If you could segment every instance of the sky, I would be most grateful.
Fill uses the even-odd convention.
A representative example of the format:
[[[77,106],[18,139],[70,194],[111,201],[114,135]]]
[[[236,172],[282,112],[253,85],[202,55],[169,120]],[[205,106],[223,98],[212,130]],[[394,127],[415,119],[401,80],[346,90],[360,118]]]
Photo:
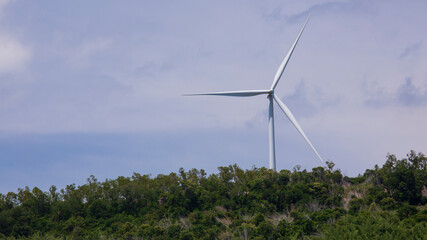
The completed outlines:
[[[245,169],[268,166],[268,101],[264,95],[250,98],[204,97],[182,97],[184,93],[259,89],[269,89],[279,66],[309,14],[311,18],[277,87],[275,93],[288,105],[308,137],[324,159],[334,162],[344,175],[355,176],[385,162],[388,152],[402,159],[411,150],[427,153],[427,27],[427,1],[370,0],[200,1],[66,1],[44,0],[38,1],[0,0],[0,193],[36,186],[45,191],[52,185],[62,188],[69,184],[82,185],[91,174],[101,180],[131,175],[135,172],[154,176],[194,168],[216,173],[217,167],[236,164]],[[277,169],[292,169],[299,164],[303,170],[323,165],[276,104],[275,117]]]

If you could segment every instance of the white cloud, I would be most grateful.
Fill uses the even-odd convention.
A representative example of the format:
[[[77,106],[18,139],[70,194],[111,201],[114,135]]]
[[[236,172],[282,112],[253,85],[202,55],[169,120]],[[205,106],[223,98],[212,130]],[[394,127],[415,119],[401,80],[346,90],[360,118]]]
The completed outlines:
[[[11,72],[20,68],[24,66],[25,62],[29,59],[31,54],[30,50],[16,39],[9,34],[5,32],[0,32],[0,73],[4,73]],[[3,10],[10,1],[8,0],[0,0],[0,18],[3,14]]]
[[[0,33],[0,73],[10,72],[18,69],[24,66],[24,65],[30,57],[31,53],[30,50],[18,41],[9,36]]]

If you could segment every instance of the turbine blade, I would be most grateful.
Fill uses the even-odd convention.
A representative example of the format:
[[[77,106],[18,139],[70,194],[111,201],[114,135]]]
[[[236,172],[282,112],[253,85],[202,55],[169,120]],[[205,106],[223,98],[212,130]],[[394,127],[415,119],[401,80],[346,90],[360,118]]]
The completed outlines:
[[[291,48],[282,62],[278,69],[274,78],[273,85],[272,83],[271,89],[274,90],[278,83],[283,73],[284,69],[285,69],[292,54],[299,40],[300,36],[301,36],[306,25],[310,17],[310,15],[309,15],[299,34],[296,39]]]
[[[264,94],[268,94],[272,91],[268,90],[249,90],[245,91],[236,91],[218,92],[201,93],[189,94],[185,94],[182,96],[189,96],[208,95],[224,96],[243,97],[249,97]]]
[[[307,137],[300,126],[291,112],[287,106],[274,94],[273,96],[275,101],[277,102],[279,106],[288,118],[296,128],[313,150],[322,162],[323,162],[323,160],[320,155],[316,150]]]

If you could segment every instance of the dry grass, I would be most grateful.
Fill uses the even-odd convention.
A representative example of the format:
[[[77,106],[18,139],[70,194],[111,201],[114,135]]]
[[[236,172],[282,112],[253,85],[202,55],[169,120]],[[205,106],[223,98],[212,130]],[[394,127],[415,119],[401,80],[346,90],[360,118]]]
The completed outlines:
[[[357,185],[353,185],[347,186],[343,185],[344,189],[343,200],[342,199],[344,209],[348,210],[349,206],[349,203],[352,198],[362,198],[366,195],[369,188],[372,187],[372,183],[365,181],[366,182]]]
[[[271,222],[274,226],[276,226],[283,220],[284,220],[289,223],[293,221],[293,219],[287,211],[286,213],[279,214],[281,213],[276,213],[266,216],[267,220]]]
[[[254,217],[254,215],[246,214],[245,215],[241,215],[240,218],[245,221],[251,221]]]
[[[179,220],[183,228],[183,229],[188,230],[190,229],[191,225],[191,224],[188,218],[186,218],[180,217]]]
[[[222,218],[216,217],[216,220],[221,223],[225,225],[227,227],[233,222],[227,217]]]
[[[228,211],[223,207],[221,206],[215,206],[215,209],[216,211],[224,213]]]
[[[160,219],[159,224],[162,228],[166,229],[170,226],[172,225],[172,221],[168,218],[165,218],[161,220]]]
[[[225,240],[229,240],[233,239],[232,236],[232,234],[230,232],[226,231],[225,232],[221,232],[221,233],[218,237],[218,239]]]
[[[325,206],[321,204],[320,205],[317,201],[313,201],[311,202],[306,204],[307,209],[312,212],[321,211],[319,210],[325,209]]]

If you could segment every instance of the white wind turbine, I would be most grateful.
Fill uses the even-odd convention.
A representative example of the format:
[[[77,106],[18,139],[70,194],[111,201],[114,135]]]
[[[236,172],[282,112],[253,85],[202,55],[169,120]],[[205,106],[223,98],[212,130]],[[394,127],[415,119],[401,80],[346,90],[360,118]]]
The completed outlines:
[[[303,131],[293,115],[289,109],[280,99],[274,92],[275,89],[292,54],[305,27],[310,17],[309,16],[288,53],[282,62],[278,70],[275,75],[273,83],[270,89],[266,90],[248,90],[238,91],[216,92],[205,93],[187,94],[183,96],[209,95],[223,96],[244,97],[249,97],[264,94],[268,94],[269,104],[269,156],[270,169],[276,170],[275,147],[274,125],[273,102],[273,98],[281,109],[303,137],[322,162],[323,160],[319,154],[309,140]]]

